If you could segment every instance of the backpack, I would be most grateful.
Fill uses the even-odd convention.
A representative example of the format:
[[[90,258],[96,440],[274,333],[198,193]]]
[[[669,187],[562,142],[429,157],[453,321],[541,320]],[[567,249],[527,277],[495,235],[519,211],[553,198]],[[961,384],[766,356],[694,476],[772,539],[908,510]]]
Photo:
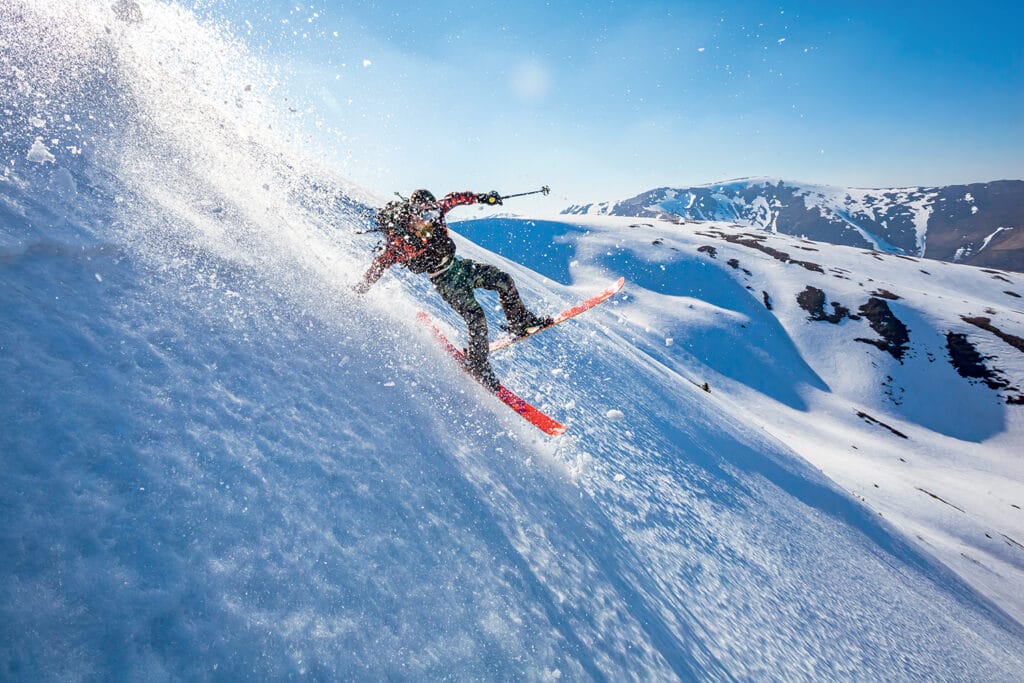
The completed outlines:
[[[415,236],[409,227],[409,219],[412,213],[407,200],[395,200],[388,203],[373,214],[372,219],[375,226],[366,232],[376,232],[384,234],[385,242],[390,242],[400,239],[408,240]],[[383,249],[383,244],[378,244],[374,251],[379,251]]]
[[[409,233],[408,222],[411,215],[411,211],[407,201],[396,200],[388,203],[377,211],[374,217],[375,225],[374,231],[386,234],[390,233],[400,236]]]

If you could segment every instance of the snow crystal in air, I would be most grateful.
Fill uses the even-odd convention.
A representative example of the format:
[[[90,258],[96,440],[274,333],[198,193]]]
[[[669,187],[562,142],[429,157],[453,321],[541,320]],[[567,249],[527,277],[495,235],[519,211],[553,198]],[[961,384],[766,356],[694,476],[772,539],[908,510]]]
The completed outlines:
[[[586,475],[590,468],[594,458],[589,453],[581,452],[575,458],[572,462],[568,463],[568,471],[573,482],[578,483],[580,479]]]
[[[27,154],[26,158],[30,161],[38,163],[55,162],[55,157],[49,150],[38,136]]]
[[[620,421],[624,419],[624,414],[622,411],[615,409],[611,409],[606,412],[606,416],[609,420],[614,421]]]

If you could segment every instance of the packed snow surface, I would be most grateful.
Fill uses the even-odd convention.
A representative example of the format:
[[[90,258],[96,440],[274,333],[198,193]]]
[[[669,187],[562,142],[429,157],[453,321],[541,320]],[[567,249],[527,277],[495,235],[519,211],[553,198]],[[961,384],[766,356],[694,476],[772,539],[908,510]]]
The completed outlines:
[[[757,250],[735,229],[716,223],[687,226],[599,217],[493,218],[453,224],[462,253],[509,269],[531,308],[554,313],[625,274],[627,287],[610,302],[495,356],[493,366],[509,387],[571,427],[563,438],[544,437],[461,372],[414,321],[419,308],[442,320],[455,339],[465,331],[423,278],[392,271],[364,298],[350,291],[373,255],[360,208],[377,202],[306,154],[300,119],[275,99],[273,73],[223,30],[200,22],[177,4],[14,0],[0,8],[0,86],[6,94],[0,143],[0,473],[0,677],[12,680],[124,679],[443,678],[762,680],[1016,680],[1024,668],[1021,407],[1008,404],[1024,377],[1013,339],[1023,336],[1019,276],[897,258],[770,235]],[[853,311],[878,289],[911,331],[905,355],[897,361],[865,318],[810,322],[796,298],[810,284]],[[946,332],[965,335],[988,358],[998,356],[1004,385],[962,378],[944,356]],[[32,159],[42,120],[51,159]],[[962,320],[984,316],[1001,336]]]

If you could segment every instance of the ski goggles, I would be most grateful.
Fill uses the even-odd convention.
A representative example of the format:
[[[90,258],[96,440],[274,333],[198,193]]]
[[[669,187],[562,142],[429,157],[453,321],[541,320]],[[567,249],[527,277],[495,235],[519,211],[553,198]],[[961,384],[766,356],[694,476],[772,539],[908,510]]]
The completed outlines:
[[[431,223],[437,223],[441,217],[441,213],[439,209],[435,208],[425,208],[415,212],[415,215],[424,221]]]

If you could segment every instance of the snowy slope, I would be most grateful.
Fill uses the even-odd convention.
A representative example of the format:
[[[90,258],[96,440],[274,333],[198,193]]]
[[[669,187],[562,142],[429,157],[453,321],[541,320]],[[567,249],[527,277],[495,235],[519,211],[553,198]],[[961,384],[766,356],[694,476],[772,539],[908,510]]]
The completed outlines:
[[[15,680],[99,678],[383,678],[934,679],[1014,680],[1024,665],[1018,554],[976,537],[982,529],[1021,540],[1019,508],[1004,516],[996,497],[1020,505],[1020,473],[1005,456],[1019,435],[1019,416],[989,387],[961,386],[982,417],[931,421],[918,400],[896,405],[871,383],[895,369],[880,349],[858,342],[866,377],[825,367],[835,359],[819,341],[856,322],[805,324],[789,299],[803,282],[794,267],[733,243],[660,224],[630,228],[629,222],[477,221],[458,225],[465,254],[507,265],[536,307],[554,311],[623,271],[628,289],[617,300],[494,359],[509,385],[572,426],[565,438],[545,438],[457,371],[412,320],[420,306],[459,329],[423,279],[394,273],[362,299],[348,290],[369,262],[371,241],[354,233],[365,196],[309,159],[268,90],[273,79],[242,47],[174,5],[144,2],[120,21],[103,5],[19,1],[0,9],[6,80],[0,212],[0,505],[0,676]],[[959,300],[997,302],[978,271],[956,268],[912,296],[972,289]],[[831,267],[874,266],[875,257],[821,247]],[[955,518],[929,495],[899,496],[915,483],[967,511]],[[906,442],[852,414],[854,405],[910,435]],[[854,296],[853,283],[836,279],[831,301]],[[991,321],[1020,335],[1000,304]],[[975,561],[973,570],[953,556],[959,544]],[[724,263],[731,249],[750,274]],[[947,320],[917,307],[920,322]],[[769,315],[757,288],[777,302]],[[934,371],[947,388],[962,380]],[[890,285],[911,288],[908,271]]]
[[[631,286],[617,310],[628,344],[677,374],[678,385],[709,383],[714,389],[708,398],[737,421],[754,424],[780,440],[902,530],[1021,619],[1024,608],[1016,589],[1024,579],[1021,444],[1024,440],[1024,316],[1020,275],[881,254],[746,230],[719,223],[678,224],[607,217],[574,219],[573,224],[550,221],[477,221],[457,226],[477,242],[506,254],[531,254],[530,262],[558,281],[570,274],[569,262],[585,273],[595,267],[625,274]],[[821,311],[812,311],[800,303],[811,287],[822,294]],[[977,353],[979,365],[967,369],[955,350],[965,347]],[[878,331],[907,327],[903,349]],[[875,324],[870,317],[881,306],[893,317]],[[837,317],[836,305],[849,311]]]

